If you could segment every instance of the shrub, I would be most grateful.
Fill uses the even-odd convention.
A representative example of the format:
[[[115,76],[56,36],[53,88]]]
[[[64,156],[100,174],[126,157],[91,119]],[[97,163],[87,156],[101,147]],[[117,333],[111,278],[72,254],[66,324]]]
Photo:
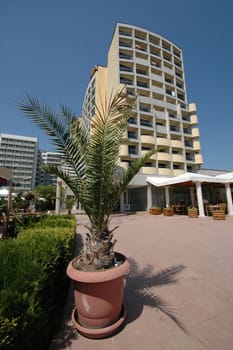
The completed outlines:
[[[50,227],[47,220],[47,227],[40,227],[38,222],[34,228],[27,229],[21,232],[16,239],[5,240],[0,243],[0,321],[0,349],[15,349],[19,350],[36,349],[45,349],[59,321],[65,300],[69,281],[66,275],[66,267],[74,252],[75,240],[75,221],[70,218],[69,225],[61,226],[61,221],[66,222],[59,217],[58,221],[60,226],[56,227],[54,223],[56,219],[51,219],[54,227]]]

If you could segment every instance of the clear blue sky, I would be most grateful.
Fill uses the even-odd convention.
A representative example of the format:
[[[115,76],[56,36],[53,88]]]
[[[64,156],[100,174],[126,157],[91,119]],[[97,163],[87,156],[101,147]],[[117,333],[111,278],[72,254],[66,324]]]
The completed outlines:
[[[176,0],[116,0],[0,0],[0,132],[39,137],[40,148],[49,150],[53,148],[39,130],[16,109],[16,102],[28,93],[39,98],[42,102],[52,105],[56,111],[59,102],[71,107],[76,114],[80,116],[82,103],[91,68],[96,64],[105,65],[109,47],[116,22],[123,22],[143,27],[161,35],[177,44],[183,51],[188,101],[197,103],[204,167],[215,169],[233,169],[233,41],[233,0]]]

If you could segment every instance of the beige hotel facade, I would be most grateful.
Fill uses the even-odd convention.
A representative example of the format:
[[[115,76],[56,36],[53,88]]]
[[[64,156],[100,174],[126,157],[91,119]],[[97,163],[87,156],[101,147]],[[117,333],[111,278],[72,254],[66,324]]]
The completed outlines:
[[[188,172],[198,172],[203,162],[201,151],[200,136],[198,125],[197,109],[195,103],[189,103],[186,90],[184,66],[182,51],[177,45],[165,38],[148,30],[130,24],[117,23],[115,28],[110,46],[108,51],[107,66],[98,65],[93,67],[85,94],[83,106],[83,113],[89,120],[95,113],[95,105],[99,104],[101,99],[124,86],[129,97],[137,96],[136,104],[128,124],[128,132],[120,148],[120,158],[119,165],[124,168],[128,167],[130,162],[140,157],[149,150],[156,148],[158,151],[142,169],[132,182],[127,192],[122,199],[122,205],[130,205],[132,210],[146,210],[147,184],[146,180],[147,176],[176,176]],[[156,196],[158,201],[162,206],[164,196],[161,190],[157,190]]]

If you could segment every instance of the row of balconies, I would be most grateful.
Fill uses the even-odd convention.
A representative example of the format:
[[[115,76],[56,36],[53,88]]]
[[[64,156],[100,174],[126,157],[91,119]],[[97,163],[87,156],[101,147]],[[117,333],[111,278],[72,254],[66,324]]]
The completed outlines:
[[[174,85],[175,83],[174,75],[172,74],[170,75],[164,74],[164,80],[162,77],[162,70],[157,70],[152,67],[149,70],[149,66],[142,65],[140,66],[136,64],[136,69],[134,68],[134,64],[132,61],[130,64],[125,62],[120,62],[120,72],[124,72],[141,75],[146,76],[155,77],[156,82],[157,80],[163,82],[163,80],[170,85]],[[176,81],[176,85],[181,89],[183,89],[183,80],[177,77]],[[158,67],[161,68],[161,65]]]
[[[142,44],[138,42],[132,43],[134,42],[124,41],[120,41],[119,43],[119,47],[124,49],[124,48],[128,49],[131,54],[133,53],[132,50],[138,50],[150,55],[150,56],[154,56],[172,63],[181,68],[182,66],[182,60],[175,55],[173,55],[169,51],[169,54],[166,50],[160,49],[156,49],[150,45],[144,44]]]
[[[182,154],[175,154],[167,152],[162,152],[158,151],[157,153],[151,156],[150,160],[155,160],[167,162],[179,163],[192,162],[200,164],[202,163],[202,158],[201,154],[186,154],[186,157]],[[120,150],[120,157],[130,157],[135,158],[139,157],[139,154],[135,152],[129,153],[129,150],[128,145],[121,145]],[[141,152],[141,156],[148,152],[142,150]]]
[[[181,66],[171,62],[165,61],[167,60],[155,59],[155,58],[148,55],[140,55],[142,56],[136,55],[135,58],[131,52],[124,51],[125,52],[120,51],[122,52],[119,52],[119,60],[125,60],[121,62],[122,64],[128,62],[134,62],[140,64],[145,67],[147,67],[151,66],[151,68],[155,68],[159,70],[163,71],[169,74],[174,74],[174,70],[175,71],[175,75],[181,79],[183,79],[182,67]]]
[[[147,84],[141,86],[147,88],[151,85],[151,90],[157,93],[164,95],[165,93],[172,96],[176,96],[182,100],[184,101],[184,96],[185,90],[184,92],[183,84],[179,83],[167,83],[165,78],[161,75],[150,74],[150,76],[148,73],[142,74],[141,72],[139,77],[138,74],[138,70],[136,70],[136,76],[133,70],[132,71],[126,70],[126,68],[120,68],[121,72],[123,72],[120,77],[120,81],[122,84],[131,85],[136,85],[134,77],[135,75],[137,83],[141,81],[142,81]],[[144,80],[143,77],[147,77]],[[129,68],[127,66],[127,69],[131,69]],[[140,86],[140,85],[137,84],[137,86]]]
[[[198,138],[200,137],[199,128],[193,128],[191,129],[185,129],[183,130],[183,134],[189,136],[193,138]],[[153,135],[141,135],[140,140],[141,143],[149,144],[151,145],[155,145],[155,139]],[[123,139],[125,140],[129,139],[133,140],[137,142],[139,141],[138,133],[135,131],[129,131],[127,136],[126,134]],[[157,125],[156,129],[157,133],[163,134],[167,134],[167,130],[165,126]],[[176,128],[170,128],[170,133],[179,134],[181,134],[180,129]],[[141,129],[145,126],[147,129],[149,124],[147,125],[141,125]],[[198,140],[194,140],[197,142],[198,142]],[[133,125],[137,126],[134,124],[133,124]]]
[[[125,43],[128,44],[132,43],[132,38],[134,38],[138,40],[144,44],[150,44],[156,51],[161,48],[162,49],[169,53],[173,53],[176,57],[180,58],[181,56],[181,51],[174,46],[169,42],[164,40],[163,38],[162,40],[157,36],[152,36],[150,33],[147,37],[147,32],[140,32],[140,35],[137,34],[136,29],[134,34],[131,30],[124,28],[120,28],[119,31],[120,42],[123,44]]]
[[[172,168],[168,166],[164,168],[160,168],[160,167],[157,168],[153,166],[149,167],[150,166],[144,166],[143,168],[142,166],[140,173],[148,175],[155,175],[172,176],[177,176],[182,174],[186,171],[184,167],[181,166],[180,168],[172,169]],[[120,164],[119,164],[122,168],[127,169],[128,167],[128,163],[126,162],[120,162]],[[200,164],[202,163],[198,163],[196,164]]]

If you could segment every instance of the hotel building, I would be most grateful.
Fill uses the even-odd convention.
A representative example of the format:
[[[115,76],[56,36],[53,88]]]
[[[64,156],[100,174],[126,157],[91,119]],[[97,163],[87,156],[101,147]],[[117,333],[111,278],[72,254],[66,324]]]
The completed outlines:
[[[14,192],[22,192],[28,190],[30,190],[35,187],[37,172],[38,143],[38,138],[0,133],[0,166],[8,168],[13,172],[13,179],[14,183],[19,184],[19,187],[15,187]]]
[[[158,151],[142,169],[140,174],[134,179],[131,188],[141,188],[146,185],[146,176],[176,176],[188,172],[198,172],[203,162],[201,150],[196,103],[188,103],[185,80],[184,65],[182,51],[177,45],[165,38],[148,30],[135,26],[121,23],[117,23],[108,52],[107,67],[96,66],[92,69],[89,83],[86,92],[83,105],[83,115],[91,118],[95,112],[95,104],[99,105],[103,95],[109,96],[114,91],[118,90],[121,86],[125,86],[128,96],[137,97],[136,104],[128,124],[128,134],[120,149],[120,167],[127,168],[130,162],[140,157],[149,150],[156,148]]]

